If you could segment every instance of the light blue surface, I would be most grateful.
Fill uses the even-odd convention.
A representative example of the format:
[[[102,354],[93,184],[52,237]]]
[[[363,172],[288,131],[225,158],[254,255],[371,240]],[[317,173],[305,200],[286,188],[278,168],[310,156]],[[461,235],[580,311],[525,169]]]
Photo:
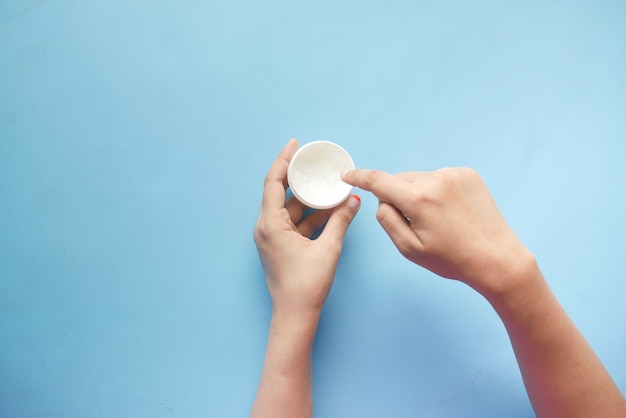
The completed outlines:
[[[288,138],[333,140],[348,150],[358,166],[398,171],[468,165],[480,170],[506,218],[537,257],[555,293],[596,350],[622,391],[626,391],[625,219],[626,93],[626,3],[622,1],[362,1],[276,2],[5,0],[0,2],[0,417],[242,417],[249,411],[260,375],[270,311],[269,300],[251,234],[256,219],[265,171]],[[363,193],[363,206],[347,237],[343,258],[322,318],[314,352],[314,403],[318,417],[533,417],[504,328],[486,302],[463,284],[440,279],[402,259],[375,220],[376,199]]]

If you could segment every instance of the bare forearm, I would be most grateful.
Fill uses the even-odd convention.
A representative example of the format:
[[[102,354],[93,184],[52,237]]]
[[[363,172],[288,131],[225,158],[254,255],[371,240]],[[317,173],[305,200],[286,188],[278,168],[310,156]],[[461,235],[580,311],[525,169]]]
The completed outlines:
[[[295,315],[274,312],[272,318],[261,379],[250,417],[312,417],[312,384],[311,357],[312,347],[319,317],[318,313],[304,315]]]
[[[545,281],[533,258],[526,266],[523,280],[516,280],[517,286],[509,292],[489,296],[488,298],[502,319],[509,334],[531,402],[538,417],[588,417],[592,416],[613,417],[626,417],[626,404],[619,390],[583,336],[562,308]]]

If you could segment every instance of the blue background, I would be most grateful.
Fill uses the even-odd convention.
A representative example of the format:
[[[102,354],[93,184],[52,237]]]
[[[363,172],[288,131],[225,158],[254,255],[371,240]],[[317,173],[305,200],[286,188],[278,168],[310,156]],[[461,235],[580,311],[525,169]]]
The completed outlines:
[[[240,417],[248,414],[260,375],[271,308],[251,234],[258,212],[264,175],[280,149],[292,135],[304,142],[320,139],[333,140],[348,150],[358,166],[395,172],[463,165],[480,171],[508,221],[535,255],[558,298],[590,342],[623,392],[626,388],[625,220],[626,90],[626,3],[622,1],[265,1],[166,1],[0,0],[0,417]],[[336,280],[323,314],[314,350],[314,403],[318,417],[533,417],[504,327],[485,300],[463,284],[440,279],[404,260],[375,221],[376,199],[363,193],[363,205],[349,232]]]

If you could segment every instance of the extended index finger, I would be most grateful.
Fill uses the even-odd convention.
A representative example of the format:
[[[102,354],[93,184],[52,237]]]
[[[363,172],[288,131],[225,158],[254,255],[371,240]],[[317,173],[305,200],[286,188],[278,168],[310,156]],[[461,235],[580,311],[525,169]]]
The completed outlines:
[[[410,188],[409,183],[400,177],[392,175],[383,171],[377,170],[357,169],[342,173],[342,180],[347,183],[367,191],[371,192],[380,200],[391,204],[402,210],[404,206],[404,202],[409,194]]]
[[[296,139],[291,139],[282,150],[270,168],[265,179],[264,190],[262,202],[262,207],[264,210],[271,209],[281,209],[285,207],[285,199],[286,195],[285,191],[288,166],[291,159],[299,147]]]

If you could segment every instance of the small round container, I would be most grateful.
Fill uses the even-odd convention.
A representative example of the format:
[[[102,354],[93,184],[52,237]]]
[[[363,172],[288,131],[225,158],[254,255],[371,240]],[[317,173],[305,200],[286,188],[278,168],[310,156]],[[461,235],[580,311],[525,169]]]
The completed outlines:
[[[298,149],[292,158],[288,167],[288,182],[293,195],[306,206],[316,209],[328,209],[339,205],[350,196],[352,186],[340,180],[340,172],[348,170],[353,170],[355,166],[349,154],[341,147],[333,142],[325,141],[315,141],[304,145]]]

